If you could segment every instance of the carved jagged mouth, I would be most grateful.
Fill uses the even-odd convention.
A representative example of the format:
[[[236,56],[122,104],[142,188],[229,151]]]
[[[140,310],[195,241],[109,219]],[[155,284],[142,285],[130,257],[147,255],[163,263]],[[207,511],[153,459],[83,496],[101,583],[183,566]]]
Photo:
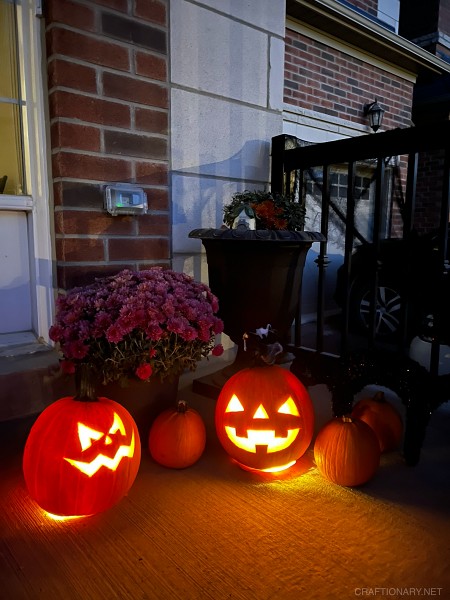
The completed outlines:
[[[283,437],[277,436],[274,430],[247,430],[247,436],[238,436],[235,427],[225,426],[225,430],[228,437],[234,444],[237,447],[252,453],[256,453],[258,446],[267,446],[267,453],[277,452],[288,448],[294,442],[300,430],[299,428],[287,430],[287,435]]]
[[[92,462],[85,462],[66,458],[64,459],[77,469],[91,477],[103,466],[115,472],[123,457],[127,457],[132,458],[134,454],[135,444],[134,431],[133,433],[131,442],[129,446],[122,445],[118,449],[114,457],[108,457],[100,453]]]

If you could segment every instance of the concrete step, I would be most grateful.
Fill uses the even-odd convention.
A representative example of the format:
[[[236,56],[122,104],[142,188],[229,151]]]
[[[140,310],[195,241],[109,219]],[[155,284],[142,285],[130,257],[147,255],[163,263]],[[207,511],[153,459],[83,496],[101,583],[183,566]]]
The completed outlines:
[[[52,402],[60,397],[73,394],[73,383],[71,378],[61,374],[59,367],[59,358],[57,352],[51,347],[38,341],[27,343],[0,347],[0,421],[22,418],[37,414]]]

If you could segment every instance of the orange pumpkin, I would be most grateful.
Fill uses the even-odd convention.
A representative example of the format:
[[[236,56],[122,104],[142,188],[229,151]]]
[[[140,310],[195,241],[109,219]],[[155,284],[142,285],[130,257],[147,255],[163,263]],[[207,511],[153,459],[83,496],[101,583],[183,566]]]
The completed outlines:
[[[121,405],[104,397],[93,400],[65,397],[48,406],[38,417],[31,429],[25,446],[23,460],[23,473],[30,496],[48,513],[61,516],[86,516],[101,512],[112,507],[128,492],[134,481],[140,465],[141,449],[137,427],[129,412]]]
[[[343,486],[359,486],[372,478],[378,469],[380,460],[380,450],[377,438],[374,432],[366,423],[350,417],[339,417],[327,422],[317,435],[314,447],[314,458],[319,471],[326,479]]]
[[[193,409],[188,407],[187,402],[179,401],[176,408],[167,409],[156,418],[150,430],[149,437],[149,449],[153,459],[165,467],[181,469],[192,465],[200,458],[205,448],[206,440],[206,432],[204,423],[199,413]]]
[[[217,435],[226,452],[244,469],[260,471],[279,471],[290,467],[305,453],[312,439],[314,422],[314,411],[308,392],[301,383],[289,370],[273,365],[243,369],[231,377],[222,388],[216,404],[215,419]]]
[[[401,442],[403,434],[403,421],[397,409],[389,402],[385,399],[385,395],[382,391],[377,393],[371,398],[363,398],[357,402],[353,408],[351,415],[367,423],[374,431],[378,439],[381,452],[386,452],[394,450],[398,448]]]

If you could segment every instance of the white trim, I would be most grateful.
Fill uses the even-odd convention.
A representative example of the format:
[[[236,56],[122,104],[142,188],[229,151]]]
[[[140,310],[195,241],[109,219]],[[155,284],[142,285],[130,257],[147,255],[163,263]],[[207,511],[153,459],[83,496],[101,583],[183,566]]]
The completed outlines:
[[[11,210],[32,211],[34,204],[33,199],[29,196],[20,196],[5,194],[0,194],[0,210]]]
[[[364,52],[357,47],[343,42],[337,38],[325,34],[314,28],[310,27],[292,19],[286,19],[286,27],[319,42],[364,62],[402,78],[412,83],[416,82],[417,77],[415,74],[400,68],[392,63],[379,59],[374,56]]]
[[[283,133],[294,135],[300,139],[312,142],[319,142],[330,141],[347,137],[354,137],[367,134],[371,132],[369,125],[364,125],[348,120],[346,120],[315,111],[285,103],[283,109]]]
[[[46,87],[44,72],[46,68],[42,51],[44,40],[43,21],[35,16],[35,0],[23,0],[17,6],[20,56],[21,82],[26,103],[23,112],[25,170],[28,190],[32,197],[32,206],[21,207],[28,211],[29,230],[30,266],[32,298],[32,325],[34,334],[48,342],[48,331],[53,321],[54,302],[52,228],[50,217],[50,211],[52,207],[49,180],[47,130],[45,117],[47,112],[44,94]]]

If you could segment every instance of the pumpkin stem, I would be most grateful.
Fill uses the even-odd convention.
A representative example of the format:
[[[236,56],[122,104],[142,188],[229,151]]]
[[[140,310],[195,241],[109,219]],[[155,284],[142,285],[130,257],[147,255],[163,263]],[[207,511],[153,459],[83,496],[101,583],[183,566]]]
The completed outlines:
[[[98,399],[96,391],[96,378],[94,377],[93,370],[89,365],[85,364],[81,364],[77,366],[75,373],[75,382],[76,390],[75,399],[81,401],[97,401]]]
[[[378,391],[374,394],[373,399],[373,400],[377,402],[382,403],[386,402],[385,395],[383,391]]]
[[[177,412],[180,413],[184,413],[188,410],[188,406],[187,402],[183,400],[179,400],[177,404]]]
[[[346,423],[351,423],[353,422],[353,418],[350,416],[343,416],[341,417],[343,422]]]

